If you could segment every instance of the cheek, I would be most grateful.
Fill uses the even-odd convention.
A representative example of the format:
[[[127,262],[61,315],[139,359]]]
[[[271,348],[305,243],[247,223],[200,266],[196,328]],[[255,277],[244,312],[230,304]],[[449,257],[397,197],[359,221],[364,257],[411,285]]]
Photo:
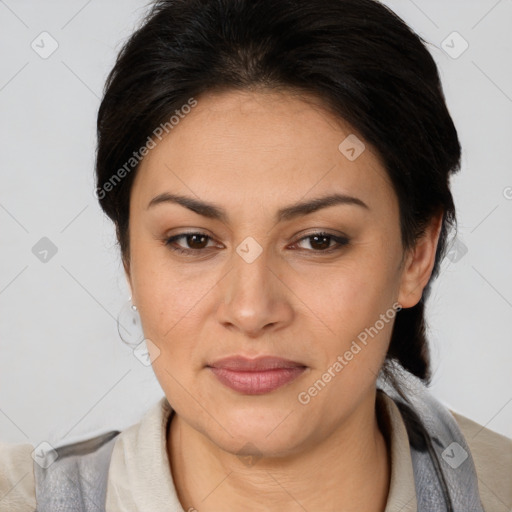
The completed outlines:
[[[309,386],[319,379],[332,383],[320,402],[338,398],[365,388],[371,384],[378,373],[386,354],[397,309],[395,305],[398,276],[395,259],[378,250],[376,243],[371,251],[369,246],[328,270],[323,268],[311,273],[294,273],[295,278],[290,287],[307,305],[302,316],[308,319],[304,331],[311,333],[310,347],[316,347],[311,360],[315,362],[314,372],[308,380]]]
[[[372,276],[353,268],[348,268],[324,282],[324,292],[309,290],[307,303],[310,309],[317,313],[305,327],[304,331],[313,333],[309,345],[315,349],[311,354],[314,366],[310,375],[300,390],[299,400],[301,404],[307,403],[312,405],[311,410],[321,411],[332,408],[332,404],[338,404],[340,413],[354,407],[362,395],[373,386],[386,355],[397,309],[394,305],[394,292],[390,282],[381,275]]]
[[[386,312],[396,300],[399,281],[399,274],[396,269],[397,258],[393,257],[379,249],[380,244],[372,243],[365,247],[361,247],[335,264],[301,269],[297,268],[284,279],[293,291],[307,306],[312,316],[332,334],[345,339],[355,336],[361,330],[374,324],[381,314]]]
[[[180,346],[185,345],[192,350],[195,337],[205,319],[206,313],[204,309],[208,302],[208,295],[216,285],[217,279],[209,273],[204,271],[180,273],[175,268],[162,266],[156,272],[149,268],[150,263],[146,262],[148,271],[139,273],[140,281],[138,292],[139,307],[145,334],[163,349],[168,349],[171,345],[178,350]]]
[[[181,263],[174,258],[170,248],[166,247],[161,240],[155,240],[151,235],[151,230],[134,219],[130,225],[132,290],[143,319],[144,327],[158,340],[165,339],[166,335],[172,336],[173,331],[183,317],[195,315],[195,307],[215,283],[214,276],[204,268],[204,264],[187,263],[184,259]]]
[[[205,317],[206,313],[204,309],[208,292],[216,283],[205,274],[199,275],[185,279],[178,273],[163,269],[156,276],[149,272],[142,288],[140,312],[145,336],[156,345],[156,357],[152,358],[152,365],[155,375],[168,397],[173,397],[172,405],[177,411],[190,406],[190,395],[186,390],[192,389],[196,372],[201,369],[204,356],[205,346],[200,340],[211,339],[211,334],[208,338],[204,332]]]

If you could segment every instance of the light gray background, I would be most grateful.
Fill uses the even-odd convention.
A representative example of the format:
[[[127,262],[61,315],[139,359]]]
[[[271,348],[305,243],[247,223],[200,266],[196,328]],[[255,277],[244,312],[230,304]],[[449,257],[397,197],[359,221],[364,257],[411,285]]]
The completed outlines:
[[[131,33],[146,10],[144,1],[66,0],[0,0],[0,156],[0,440],[6,442],[72,442],[112,428],[122,429],[135,422],[163,395],[151,368],[142,365],[118,336],[115,318],[129,297],[111,223],[101,212],[93,193],[96,114],[104,81],[124,40]],[[512,0],[446,1],[394,0],[385,2],[431,44],[430,49],[439,66],[447,100],[463,146],[462,172],[452,181],[459,221],[458,249],[443,261],[442,272],[434,288],[428,307],[434,369],[433,392],[453,409],[494,430],[512,437],[512,275],[511,264],[512,244],[512,58]],[[44,60],[30,46],[43,30],[48,32],[60,45],[52,55]],[[446,54],[440,45],[455,30],[469,43],[469,48],[456,59]],[[44,264],[31,251],[40,238],[47,237],[59,248],[57,254]],[[447,41],[453,53],[462,50],[462,41],[452,36]]]

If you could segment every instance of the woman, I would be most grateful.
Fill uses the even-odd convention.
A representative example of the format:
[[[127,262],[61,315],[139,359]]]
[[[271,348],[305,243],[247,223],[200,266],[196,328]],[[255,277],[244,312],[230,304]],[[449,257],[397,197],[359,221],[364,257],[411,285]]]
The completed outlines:
[[[30,445],[3,446],[0,470],[1,510],[214,511],[224,510],[335,511],[508,511],[512,505],[512,441],[444,407],[426,389],[431,373],[423,312],[431,281],[437,274],[456,215],[448,179],[460,168],[460,144],[443,96],[437,69],[421,39],[387,8],[372,0],[160,0],[124,47],[108,79],[98,116],[97,198],[115,226],[134,308],[140,317],[150,361],[165,395],[141,421],[130,428],[34,455]]]

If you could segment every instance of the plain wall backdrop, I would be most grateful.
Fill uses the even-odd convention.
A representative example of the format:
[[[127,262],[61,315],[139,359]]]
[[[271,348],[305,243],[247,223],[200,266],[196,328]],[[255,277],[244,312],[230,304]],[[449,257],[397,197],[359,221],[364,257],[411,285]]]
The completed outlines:
[[[146,10],[146,1],[81,0],[0,0],[0,385],[0,441],[67,443],[113,429],[123,429],[138,420],[163,394],[150,366],[144,366],[118,337],[116,318],[129,296],[111,221],[102,213],[94,195],[95,122],[104,82],[124,41],[136,27]],[[512,169],[512,0],[389,0],[385,2],[429,43],[429,48],[440,69],[445,95],[463,147],[462,170],[451,182],[459,219],[458,241],[442,265],[442,271],[433,288],[427,309],[434,369],[432,392],[452,409],[496,431],[512,437]],[[58,251],[44,262],[37,257],[38,242],[46,236]]]

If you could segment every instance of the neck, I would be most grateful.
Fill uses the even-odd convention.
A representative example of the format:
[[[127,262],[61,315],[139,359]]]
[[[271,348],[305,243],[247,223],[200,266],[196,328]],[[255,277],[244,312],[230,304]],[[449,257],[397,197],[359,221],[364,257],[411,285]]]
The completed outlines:
[[[222,450],[201,433],[191,427],[179,415],[173,414],[170,424],[167,441],[169,460],[177,494],[185,511],[196,509],[205,512],[224,510],[239,511],[252,510],[290,512],[309,510],[336,510],[342,512],[383,512],[386,506],[390,477],[390,461],[386,440],[379,428],[376,414],[375,390],[366,402],[327,438],[295,455],[284,457],[262,457],[254,460],[254,464],[241,460],[239,456]]]

